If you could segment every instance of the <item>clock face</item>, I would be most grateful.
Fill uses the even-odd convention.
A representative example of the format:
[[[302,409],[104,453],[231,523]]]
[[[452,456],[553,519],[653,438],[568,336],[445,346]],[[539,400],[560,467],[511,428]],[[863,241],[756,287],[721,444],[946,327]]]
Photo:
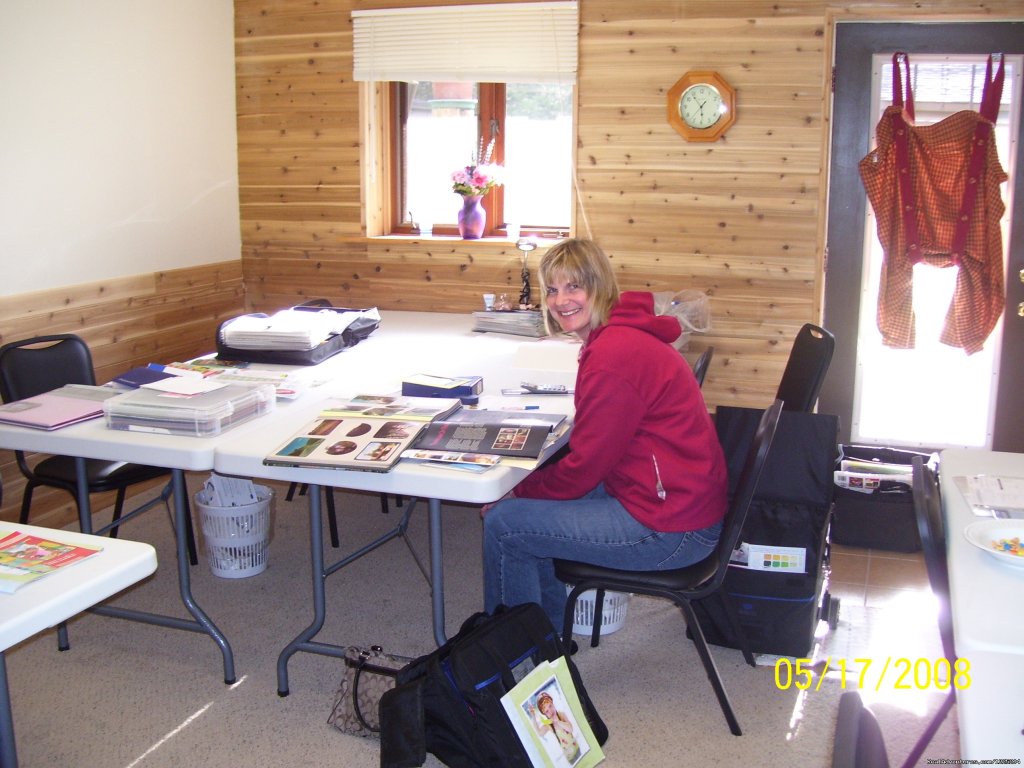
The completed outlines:
[[[683,93],[679,101],[679,115],[688,126],[698,129],[706,129],[716,124],[723,116],[722,97],[717,88],[707,83],[698,83],[687,88]]]

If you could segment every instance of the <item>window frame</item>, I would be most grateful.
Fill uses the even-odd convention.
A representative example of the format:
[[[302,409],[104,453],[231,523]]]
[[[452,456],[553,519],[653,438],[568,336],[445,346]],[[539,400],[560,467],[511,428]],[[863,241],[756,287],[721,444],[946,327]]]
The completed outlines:
[[[405,218],[403,166],[404,168],[404,126],[408,117],[407,112],[409,83],[394,81],[386,84],[386,111],[389,130],[387,149],[389,215],[385,234],[413,236],[420,234],[412,222]],[[507,87],[505,83],[477,83],[478,98],[477,109],[477,135],[484,137],[484,146],[492,137],[491,125],[498,128],[492,133],[495,140],[490,162],[504,166],[505,158],[505,136]],[[499,185],[483,196],[481,202],[487,213],[487,222],[483,237],[507,237],[504,203],[504,185]],[[571,220],[567,227],[537,222],[523,224],[520,228],[520,236],[567,236],[572,229]],[[440,224],[435,222],[431,234],[439,236],[459,236],[457,226],[450,222]]]

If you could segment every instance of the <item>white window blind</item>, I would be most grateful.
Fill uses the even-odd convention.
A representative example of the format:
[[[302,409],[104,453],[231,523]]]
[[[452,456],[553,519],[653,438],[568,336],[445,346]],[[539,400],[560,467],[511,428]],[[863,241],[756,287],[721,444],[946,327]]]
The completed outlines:
[[[354,43],[354,79],[358,81],[420,81],[529,83],[574,81],[577,64],[578,31],[577,1],[566,2],[512,3],[353,11]]]

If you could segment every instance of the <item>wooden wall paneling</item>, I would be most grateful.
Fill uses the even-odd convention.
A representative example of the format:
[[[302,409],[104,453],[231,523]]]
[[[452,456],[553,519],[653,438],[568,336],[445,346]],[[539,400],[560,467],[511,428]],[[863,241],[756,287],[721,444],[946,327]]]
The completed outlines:
[[[965,0],[923,0],[913,6],[878,0],[834,6],[817,0],[723,0],[713,3],[690,0],[581,0],[577,134],[578,233],[594,237],[611,253],[624,288],[671,290],[694,286],[711,295],[713,331],[702,341],[716,345],[716,360],[704,389],[709,403],[764,405],[775,391],[793,337],[804,322],[820,320],[827,168],[830,31],[834,18],[902,15],[909,18],[1020,16],[1020,1],[969,3]],[[481,285],[504,285],[518,293],[518,263],[495,244],[458,245],[413,239],[371,239],[382,216],[376,189],[361,189],[362,164],[377,162],[372,147],[362,146],[358,121],[370,118],[366,91],[349,82],[350,10],[423,4],[421,0],[338,0],[325,9],[312,0],[236,1],[244,270],[249,300],[262,307],[286,306],[297,296],[325,294],[337,303],[411,309],[469,311],[476,308]],[[665,94],[683,72],[697,67],[716,69],[738,90],[739,116],[723,140],[707,146],[687,144],[667,125]],[[287,87],[298,92],[292,105]]]
[[[0,304],[0,338],[3,342],[50,333],[75,333],[84,337],[92,352],[97,381],[104,383],[124,369],[137,365],[186,359],[214,350],[214,333],[221,320],[244,312],[244,290],[240,260],[190,268],[137,275],[10,297]],[[34,495],[32,522],[60,527],[78,518],[72,498],[62,492],[39,489]],[[15,464],[12,451],[0,451],[0,474],[5,492],[0,518],[16,521],[25,483]],[[113,503],[112,494],[95,497],[95,508],[100,509]],[[134,493],[151,494],[151,488],[138,488]]]

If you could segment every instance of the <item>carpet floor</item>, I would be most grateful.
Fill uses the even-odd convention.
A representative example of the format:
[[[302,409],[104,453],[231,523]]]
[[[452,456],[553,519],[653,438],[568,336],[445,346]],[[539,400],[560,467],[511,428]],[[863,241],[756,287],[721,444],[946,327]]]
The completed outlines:
[[[214,577],[203,557],[191,573],[196,600],[226,635],[234,650],[237,683],[225,686],[219,648],[206,636],[83,613],[69,623],[71,650],[58,653],[54,631],[43,633],[6,652],[19,755],[22,767],[165,768],[202,765],[259,768],[378,765],[377,741],[342,734],[325,723],[342,670],[340,659],[301,652],[291,658],[289,696],[277,696],[276,663],[281,649],[312,620],[306,497],[284,501],[285,486],[277,486],[267,570],[245,579]],[[633,596],[623,626],[592,649],[583,637],[575,659],[590,694],[610,730],[605,763],[610,766],[829,766],[839,694],[861,683],[870,706],[879,715],[892,763],[899,764],[939,704],[942,694],[896,690],[888,679],[874,691],[876,676],[858,681],[853,659],[936,657],[939,637],[926,611],[902,609],[895,624],[877,608],[841,608],[837,630],[827,633],[814,651],[818,671],[828,658],[830,672],[806,691],[786,682],[786,660],[765,656],[751,669],[737,650],[713,646],[713,654],[743,730],[741,737],[731,735],[677,609],[666,602]],[[394,541],[331,576],[327,590],[328,619],[317,640],[345,645],[382,645],[386,650],[412,657],[432,650],[429,587],[403,543]],[[481,606],[480,520],[474,507],[444,506],[445,590],[448,634]],[[120,535],[154,544],[161,566],[153,577],[115,599],[116,604],[186,616],[177,593],[172,534],[165,514],[156,509],[126,524]],[[383,515],[376,495],[336,491],[344,547],[353,548],[395,525],[400,509]],[[955,708],[924,756],[932,758],[958,757]],[[413,516],[407,538],[425,556],[427,552],[426,513],[421,507]],[[191,477],[193,491],[203,478]],[[429,755],[426,766],[441,765]]]

